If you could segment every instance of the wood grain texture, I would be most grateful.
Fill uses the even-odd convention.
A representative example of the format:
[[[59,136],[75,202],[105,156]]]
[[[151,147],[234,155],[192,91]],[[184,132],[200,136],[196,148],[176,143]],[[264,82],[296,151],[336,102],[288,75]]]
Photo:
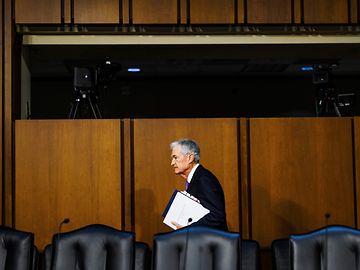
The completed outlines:
[[[14,198],[13,189],[13,116],[13,96],[14,82],[13,80],[15,76],[13,73],[15,69],[13,64],[14,56],[14,36],[15,32],[12,15],[13,5],[13,1],[9,0],[3,0],[3,21],[4,25],[3,42],[4,47],[2,47],[4,55],[3,56],[3,74],[2,72],[3,80],[3,90],[1,99],[2,109],[1,115],[3,120],[2,121],[2,182],[3,196],[2,200],[3,206],[3,224],[9,226],[13,226],[13,202]]]
[[[99,23],[118,24],[120,20],[119,7],[119,0],[104,0],[100,1],[96,0],[74,0],[74,22],[81,24],[94,24]]]
[[[190,0],[190,23],[195,24],[235,24],[235,4],[234,0]]]
[[[239,121],[239,133],[240,149],[239,147],[240,155],[240,164],[241,194],[241,222],[239,232],[241,232],[244,239],[251,239],[251,203],[250,192],[251,188],[250,177],[250,157],[248,141],[249,141],[249,134],[248,130],[249,122],[247,118],[241,118]]]
[[[15,182],[16,203],[15,212],[16,228],[34,232],[36,236],[36,245],[40,250],[51,241],[51,236],[59,231],[59,223],[66,217],[70,218],[70,223],[63,226],[63,232],[93,223],[101,223],[121,229],[121,223],[120,156],[120,120],[24,120],[16,121]]]
[[[252,222],[253,238],[258,240],[262,246],[269,247],[273,239],[288,237],[289,234],[306,232],[326,225],[325,213],[331,213],[329,224],[341,224],[351,226],[355,226],[354,213],[354,185],[352,151],[352,124],[350,118],[301,118],[297,119],[276,118],[272,119],[250,119],[251,186],[252,210]]]
[[[304,23],[309,24],[319,24],[344,23],[348,23],[348,0],[304,0]]]
[[[28,24],[49,23],[61,23],[61,0],[15,0],[15,22],[19,24]]]
[[[4,54],[5,50],[4,46],[1,47],[0,62],[0,74],[2,74],[0,77],[1,93],[4,93],[5,89],[4,88],[4,72],[3,74],[4,66]],[[3,43],[4,39],[4,24],[4,20],[3,5],[0,5],[0,35],[0,44],[5,44]],[[0,187],[0,214],[2,217],[3,213],[3,183]],[[3,118],[3,95],[0,95],[0,116],[2,120]],[[3,155],[0,155],[0,174],[3,175]],[[1,123],[0,128],[0,140],[3,141],[3,126]],[[2,153],[4,151],[2,143],[0,147]]]
[[[162,213],[174,189],[184,190],[185,184],[184,179],[175,175],[170,164],[170,152],[169,144],[173,141],[180,138],[191,138],[197,141],[201,149],[201,163],[215,174],[221,183],[225,193],[227,217],[229,229],[237,231],[239,227],[239,206],[238,183],[238,155],[236,119],[134,119],[134,166],[135,176],[134,180],[135,198],[135,230],[138,240],[146,242],[152,245],[152,237],[155,233],[173,230],[162,223]]]
[[[287,23],[285,24],[291,23],[292,8],[291,4],[291,0],[247,0],[247,7],[248,23],[261,24]]]
[[[133,22],[135,24],[177,24],[177,0],[132,0],[132,4]]]
[[[350,22],[353,24],[359,23],[359,19],[358,14],[359,4],[358,0],[351,0],[350,3]]]

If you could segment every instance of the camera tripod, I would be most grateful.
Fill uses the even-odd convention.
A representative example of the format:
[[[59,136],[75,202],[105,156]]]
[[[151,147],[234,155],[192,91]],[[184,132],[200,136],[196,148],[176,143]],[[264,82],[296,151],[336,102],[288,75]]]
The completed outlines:
[[[102,117],[98,104],[98,97],[94,91],[92,90],[83,90],[75,89],[74,98],[74,100],[71,106],[70,111],[68,117],[69,119],[82,118],[86,118],[101,119]]]
[[[341,116],[340,109],[339,111],[339,106],[338,97],[334,88],[330,87],[326,87],[324,88],[319,88],[318,95],[316,99],[316,115],[319,116]]]

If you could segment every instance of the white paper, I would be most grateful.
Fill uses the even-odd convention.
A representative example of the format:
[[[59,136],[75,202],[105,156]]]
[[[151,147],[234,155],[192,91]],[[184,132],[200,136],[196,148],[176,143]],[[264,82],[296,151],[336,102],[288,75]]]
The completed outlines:
[[[172,202],[168,202],[171,204],[167,213],[163,221],[163,223],[176,230],[176,226],[170,222],[174,221],[182,226],[187,226],[197,221],[203,217],[211,211],[201,205],[196,198],[191,198],[183,193],[176,191],[176,194]]]

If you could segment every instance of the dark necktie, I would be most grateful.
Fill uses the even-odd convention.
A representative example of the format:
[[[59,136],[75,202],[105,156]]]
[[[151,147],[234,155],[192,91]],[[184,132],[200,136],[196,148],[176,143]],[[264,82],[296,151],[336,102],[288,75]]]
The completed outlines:
[[[186,181],[186,189],[184,190],[187,190],[189,185],[189,183],[190,182]]]

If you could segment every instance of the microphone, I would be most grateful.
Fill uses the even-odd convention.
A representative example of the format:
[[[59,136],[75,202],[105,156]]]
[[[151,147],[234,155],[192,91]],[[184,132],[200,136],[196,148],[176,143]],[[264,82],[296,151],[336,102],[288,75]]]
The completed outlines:
[[[184,229],[188,230],[186,232],[185,240],[184,255],[184,264],[182,269],[185,270],[186,268],[187,254],[188,246],[189,230],[188,226],[192,221],[193,220],[190,216],[187,221],[187,225],[185,226],[188,227]]]
[[[58,228],[58,243],[60,239],[61,230],[64,223],[65,224],[66,224],[70,222],[70,219],[68,218],[66,218],[60,222]]]

